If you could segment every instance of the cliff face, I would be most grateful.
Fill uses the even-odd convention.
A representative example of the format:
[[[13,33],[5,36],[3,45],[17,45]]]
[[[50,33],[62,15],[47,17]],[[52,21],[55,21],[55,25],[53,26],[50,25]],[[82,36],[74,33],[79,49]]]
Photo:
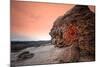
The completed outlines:
[[[81,52],[85,53],[84,52],[90,55],[90,54],[94,55],[95,53],[95,13],[94,13],[91,11],[90,10],[88,7],[89,6],[78,5],[74,6],[71,10],[67,12],[62,16],[58,17],[54,23],[50,33],[48,34],[50,34],[52,38],[51,42],[52,40],[52,44],[56,45],[54,46],[60,48],[65,47],[72,46],[70,45],[74,45],[77,47],[75,48],[80,48],[80,52]]]

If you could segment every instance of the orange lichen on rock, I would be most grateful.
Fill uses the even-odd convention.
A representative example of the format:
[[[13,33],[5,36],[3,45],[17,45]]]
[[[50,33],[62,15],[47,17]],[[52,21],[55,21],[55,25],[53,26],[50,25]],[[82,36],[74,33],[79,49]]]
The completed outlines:
[[[72,24],[70,24],[66,29],[63,35],[64,40],[68,43],[72,43],[73,42],[78,39],[78,31],[77,26],[76,26]],[[71,44],[69,44],[69,45],[70,45]]]

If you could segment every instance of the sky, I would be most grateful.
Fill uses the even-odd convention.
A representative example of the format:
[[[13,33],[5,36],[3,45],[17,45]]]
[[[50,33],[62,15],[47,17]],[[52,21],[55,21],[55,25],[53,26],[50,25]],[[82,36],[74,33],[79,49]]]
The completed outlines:
[[[49,34],[50,31],[54,22],[58,17],[62,15],[73,7],[75,5],[64,4],[60,4],[48,3],[32,2],[15,1],[12,1],[11,4],[11,40],[14,41],[30,41],[35,40],[33,41],[44,40],[50,40],[51,38]]]
[[[52,27],[53,23],[58,17],[59,16],[63,15],[67,10],[71,9],[71,7],[75,6],[73,5],[56,4],[44,3],[32,2],[26,2],[16,1],[12,1],[11,8],[11,40],[50,40],[51,38],[49,34],[50,30]]]

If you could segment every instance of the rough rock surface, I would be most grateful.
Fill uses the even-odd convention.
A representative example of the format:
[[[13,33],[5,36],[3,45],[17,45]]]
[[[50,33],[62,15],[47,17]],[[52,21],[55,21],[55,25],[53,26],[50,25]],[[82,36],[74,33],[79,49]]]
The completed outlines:
[[[62,16],[58,17],[54,23],[50,33],[49,34],[51,35],[52,39],[52,44],[56,45],[54,46],[60,48],[64,47],[68,47],[72,45],[76,45],[75,49],[76,48],[79,48],[80,49],[80,53],[85,53],[87,55],[95,55],[95,13],[94,13],[91,11],[90,10],[88,7],[89,6],[81,5],[77,5],[75,6],[70,10]]]
[[[22,61],[33,57],[34,55],[34,53],[30,53],[29,51],[26,51],[22,52],[22,53],[18,55],[17,60],[18,61]]]
[[[71,46],[66,48],[67,47],[63,48],[55,48],[54,45],[48,45],[46,46],[42,46],[35,48],[37,47],[33,47],[27,48],[17,53],[16,52],[16,57],[14,54],[14,58],[15,60],[12,64],[12,67],[17,66],[33,65],[40,64],[49,64],[60,63],[71,62],[75,62],[80,58],[77,56],[80,56],[76,53],[80,53],[75,49],[72,49],[76,46],[72,45]],[[35,55],[30,58],[29,57],[27,58],[26,59],[27,55],[30,55],[30,53]],[[19,58],[19,57],[23,58],[19,61],[16,60]],[[24,57],[24,61],[23,59]]]

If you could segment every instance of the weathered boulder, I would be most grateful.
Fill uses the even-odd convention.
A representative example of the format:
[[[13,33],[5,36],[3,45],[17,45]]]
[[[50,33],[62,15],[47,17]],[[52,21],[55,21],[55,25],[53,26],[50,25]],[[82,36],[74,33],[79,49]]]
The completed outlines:
[[[72,9],[67,12],[62,16],[58,17],[54,23],[50,33],[48,34],[50,34],[52,39],[51,40],[53,45],[54,43],[55,47],[60,47],[58,48],[67,47],[72,45],[76,45],[78,49],[79,47],[80,49],[81,54],[83,52],[87,53],[87,55],[92,55],[90,54],[94,55],[95,53],[95,13],[94,13],[91,11],[90,10],[88,7],[89,6],[81,5],[77,5],[72,8]]]
[[[77,44],[76,42],[76,45],[73,45],[70,46],[66,48],[67,47],[59,48],[64,50],[60,53],[59,54],[59,58],[58,56],[59,62],[60,63],[67,63],[74,62],[78,62],[80,58],[79,52],[79,48],[76,46]]]
[[[21,53],[17,56],[17,61],[22,61],[33,57],[34,55],[34,53],[30,53],[29,51],[25,51]]]

